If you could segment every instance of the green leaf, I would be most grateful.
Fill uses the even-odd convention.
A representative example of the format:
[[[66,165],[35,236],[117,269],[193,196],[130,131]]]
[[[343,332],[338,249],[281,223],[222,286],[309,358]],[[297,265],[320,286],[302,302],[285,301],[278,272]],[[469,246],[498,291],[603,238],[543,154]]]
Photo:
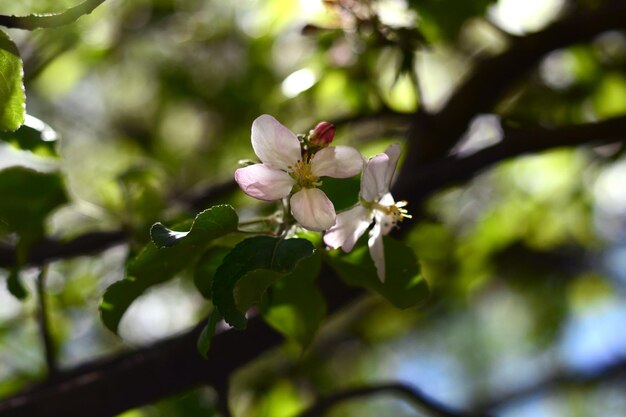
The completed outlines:
[[[377,292],[398,308],[406,308],[422,304],[428,298],[429,292],[427,284],[420,273],[420,268],[414,251],[403,243],[388,237],[384,237],[384,244],[386,264],[386,279],[383,284],[378,278],[374,264],[370,256],[368,248],[364,243],[365,239],[361,239],[360,243],[350,254],[337,254],[337,256],[326,256],[325,259],[347,284],[364,287]]]
[[[19,128],[24,121],[25,113],[25,95],[23,83],[23,64],[16,46],[4,31],[0,31],[0,131],[13,131]]]
[[[213,310],[210,314],[207,325],[203,329],[198,339],[197,344],[197,348],[202,357],[206,359],[211,345],[212,339],[215,333],[216,326],[222,318],[221,314],[217,310]]]
[[[179,232],[166,228],[163,224],[159,223],[155,223],[150,230],[150,237],[154,244],[158,248],[163,248],[170,247],[174,246],[187,236],[190,232]]]
[[[42,237],[45,219],[52,211],[68,201],[62,177],[55,173],[43,173],[22,167],[12,167],[0,171],[0,221],[0,231],[19,233],[21,238],[27,241],[32,241]]]
[[[58,134],[48,125],[42,121],[32,116],[27,115],[24,124],[16,130],[12,132],[0,132],[0,141],[4,141],[11,144],[19,149],[30,151],[48,156],[58,156],[56,149]]]
[[[196,263],[214,239],[236,231],[238,226],[238,216],[230,205],[218,205],[210,208],[198,214],[186,235],[168,243],[169,247],[158,248],[151,242],[127,265],[126,278],[113,284],[107,288],[100,305],[101,318],[106,327],[115,332],[123,315],[132,302],[144,292],[147,288],[167,281],[186,268]],[[175,229],[188,226],[189,222],[185,222]],[[166,228],[157,227],[160,231]]]
[[[359,176],[355,176],[347,179],[339,179],[327,177],[323,178],[323,182],[321,188],[332,202],[337,212],[350,208],[359,202],[360,181]]]
[[[194,284],[203,297],[210,300],[212,297],[212,288],[214,276],[216,271],[223,261],[226,255],[230,252],[231,248],[223,247],[213,247],[197,262],[194,273]]]
[[[321,257],[318,253],[301,261],[293,272],[277,282],[272,287],[261,306],[261,311],[265,320],[272,326],[288,338],[297,342],[305,348],[309,345],[326,314],[326,306],[324,297],[314,283],[321,269]]]
[[[258,236],[241,241],[226,257],[216,272],[213,284],[213,302],[229,324],[237,328],[242,329],[246,327],[245,311],[253,303],[259,302],[268,286],[285,275],[293,271],[299,261],[312,255],[314,251],[313,245],[307,240],[301,239],[284,239],[267,236]]]
[[[11,294],[17,298],[17,299],[22,300],[26,299],[28,295],[28,292],[24,286],[20,276],[20,272],[18,268],[15,268],[11,270],[7,280],[7,288]]]

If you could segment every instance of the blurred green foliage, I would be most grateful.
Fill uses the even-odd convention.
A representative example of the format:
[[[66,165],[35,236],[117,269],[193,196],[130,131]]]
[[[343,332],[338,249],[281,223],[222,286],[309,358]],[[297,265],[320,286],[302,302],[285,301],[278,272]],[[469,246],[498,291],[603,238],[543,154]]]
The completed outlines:
[[[313,1],[111,0],[70,26],[30,32],[8,31],[13,42],[1,35],[0,70],[10,67],[11,78],[0,82],[0,130],[14,130],[22,122],[21,69],[15,47],[23,62],[28,113],[41,119],[62,138],[52,141],[28,123],[16,131],[0,133],[0,242],[19,246],[21,255],[43,237],[66,239],[83,231],[124,229],[131,238],[129,250],[114,248],[100,256],[53,262],[48,282],[52,334],[65,367],[120,349],[122,343],[104,329],[95,312],[102,296],[122,306],[107,322],[111,328],[129,325],[131,342],[152,340],[181,330],[206,316],[208,307],[188,282],[193,278],[202,296],[210,298],[215,294],[218,267],[241,236],[217,237],[205,230],[200,242],[168,232],[152,239],[170,248],[158,251],[149,240],[149,226],[156,221],[189,227],[199,210],[186,197],[230,180],[239,160],[255,157],[250,144],[250,123],[262,112],[274,115],[293,131],[305,133],[321,120],[339,120],[336,143],[356,146],[369,156],[404,138],[392,121],[356,122],[351,120],[389,109],[399,112],[436,109],[478,56],[500,50],[509,40],[489,22],[490,11],[498,2],[485,0],[337,1]],[[413,285],[394,287],[393,273],[384,285],[377,280],[363,242],[351,255],[323,255],[350,284],[372,286],[400,308],[424,303],[430,285],[431,295],[423,308],[399,311],[377,298],[368,300],[318,328],[326,310],[314,281],[321,259],[306,246],[285,269],[259,263],[230,276],[218,312],[233,314],[242,326],[244,308],[229,298],[235,292],[245,308],[256,302],[269,323],[308,349],[287,345],[237,374],[231,400],[236,416],[292,416],[319,396],[350,385],[384,379],[404,379],[453,404],[478,404],[503,393],[502,387],[519,387],[523,374],[539,380],[561,370],[566,332],[582,317],[623,303],[623,281],[601,261],[604,254],[623,243],[624,193],[623,147],[552,151],[503,163],[466,185],[441,192],[427,203],[422,217],[407,224],[403,242],[385,240],[388,263]],[[613,31],[586,43],[553,52],[522,82],[517,83],[495,111],[503,128],[557,126],[593,121],[626,114],[626,35]],[[44,363],[33,318],[36,307],[32,296],[22,304],[0,291],[0,394],[9,395],[44,375]],[[208,389],[199,389],[123,415],[127,416],[213,415],[215,397]],[[600,415],[594,405],[614,402],[620,412],[626,409],[608,389],[594,385],[558,400],[561,415]],[[394,400],[343,405],[329,415],[414,415]],[[79,1],[0,1],[0,14],[25,14],[61,11]],[[221,195],[215,203],[233,204],[242,220],[271,214],[277,206],[253,201],[238,191]],[[350,207],[359,191],[357,180],[324,180],[324,188],[339,209]],[[0,271],[15,291],[32,292],[34,276],[32,269]],[[253,295],[237,292],[233,276],[244,282],[248,269],[270,282],[282,277],[272,289],[252,287]],[[151,316],[170,318],[174,324],[159,331],[143,323]],[[148,290],[119,322],[131,301],[149,287],[166,282],[163,293]],[[131,274],[138,261],[157,266],[140,277]],[[155,260],[172,262],[166,271]]]

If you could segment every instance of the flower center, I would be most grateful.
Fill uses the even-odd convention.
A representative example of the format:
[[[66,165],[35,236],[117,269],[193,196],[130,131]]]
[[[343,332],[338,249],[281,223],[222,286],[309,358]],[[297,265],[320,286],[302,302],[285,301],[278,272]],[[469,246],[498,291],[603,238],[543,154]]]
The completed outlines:
[[[301,188],[312,188],[319,187],[322,183],[317,176],[312,173],[312,166],[310,161],[304,161],[298,160],[295,165],[291,166],[287,166],[290,171],[289,174],[297,183]]]
[[[413,218],[404,207],[408,204],[406,201],[399,201],[392,205],[388,206],[383,205],[377,202],[370,202],[363,200],[365,199],[360,198],[361,205],[370,210],[377,210],[381,212],[387,216],[391,216],[391,221],[394,226],[401,222],[406,218]]]

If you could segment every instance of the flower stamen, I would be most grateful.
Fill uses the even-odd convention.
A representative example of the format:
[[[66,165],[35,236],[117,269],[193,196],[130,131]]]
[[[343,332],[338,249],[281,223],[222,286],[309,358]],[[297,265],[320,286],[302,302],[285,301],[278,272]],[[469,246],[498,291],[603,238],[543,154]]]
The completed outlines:
[[[310,161],[306,161],[298,160],[295,165],[288,166],[289,171],[290,169],[289,175],[296,181],[298,186],[302,188],[314,188],[318,187],[322,185],[322,183],[317,176],[312,173],[312,166]]]

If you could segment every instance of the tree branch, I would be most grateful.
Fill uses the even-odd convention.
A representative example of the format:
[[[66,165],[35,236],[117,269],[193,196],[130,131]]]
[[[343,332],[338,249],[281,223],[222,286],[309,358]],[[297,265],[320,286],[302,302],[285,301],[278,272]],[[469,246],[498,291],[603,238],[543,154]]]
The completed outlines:
[[[106,0],[87,0],[78,5],[68,9],[61,13],[20,16],[14,16],[0,15],[0,26],[19,29],[32,30],[40,28],[50,28],[62,26],[70,24],[74,22],[82,16],[89,14],[96,8]]]
[[[623,381],[626,374],[626,358],[622,358],[621,360],[607,365],[596,370],[592,373],[562,372],[549,376],[545,379],[524,388],[509,392],[495,398],[491,398],[477,404],[475,409],[482,410],[493,410],[516,401],[520,401],[533,396],[555,390],[573,387],[587,387],[597,384],[613,380],[618,380]]]
[[[398,178],[398,182],[394,186],[394,195],[408,199],[415,204],[419,204],[432,194],[449,186],[467,181],[477,174],[495,164],[504,160],[526,154],[539,152],[560,147],[572,147],[587,144],[599,144],[622,141],[626,140],[626,115],[597,122],[557,128],[538,128],[516,131],[508,131],[502,141],[465,157],[450,156],[412,172],[405,172],[411,170],[410,164]]]
[[[0,416],[5,417],[83,417],[87,415],[94,417],[108,417],[129,409],[148,404],[173,394],[202,385],[211,385],[219,392],[226,392],[229,378],[237,370],[260,355],[264,351],[277,346],[283,338],[258,317],[254,317],[249,320],[246,331],[228,330],[214,336],[207,361],[197,351],[196,343],[205,321],[195,328],[178,336],[159,342],[154,345],[87,363],[70,370],[59,372],[53,380],[45,381],[0,403]],[[320,286],[325,295],[329,313],[337,311],[361,294],[361,290],[345,286],[327,268],[321,275]]]
[[[424,163],[428,163],[444,157],[456,144],[474,116],[481,113],[489,112],[520,78],[532,70],[548,52],[587,40],[607,31],[626,28],[626,2],[616,0],[593,10],[581,10],[552,24],[544,30],[521,37],[516,37],[506,51],[498,55],[485,59],[477,64],[465,81],[460,84],[442,109],[436,114],[426,117],[421,113],[416,114],[409,133],[410,143],[408,160]]]
[[[408,385],[400,383],[390,383],[378,385],[354,388],[339,392],[325,398],[316,403],[298,415],[297,417],[314,417],[321,416],[331,408],[336,405],[342,402],[372,395],[388,393],[398,395],[405,398],[416,406],[417,409],[426,411],[431,415],[435,417],[487,417],[487,414],[476,414],[472,413],[455,411],[437,402],[425,395],[419,390]]]
[[[56,260],[70,258],[100,252],[111,247],[125,242],[127,238],[127,232],[121,231],[99,232],[90,232],[65,242],[51,239],[47,239],[34,246],[28,254],[26,261],[27,265],[38,266]],[[5,267],[14,266],[17,261],[15,248],[7,245],[0,246],[0,267]]]

